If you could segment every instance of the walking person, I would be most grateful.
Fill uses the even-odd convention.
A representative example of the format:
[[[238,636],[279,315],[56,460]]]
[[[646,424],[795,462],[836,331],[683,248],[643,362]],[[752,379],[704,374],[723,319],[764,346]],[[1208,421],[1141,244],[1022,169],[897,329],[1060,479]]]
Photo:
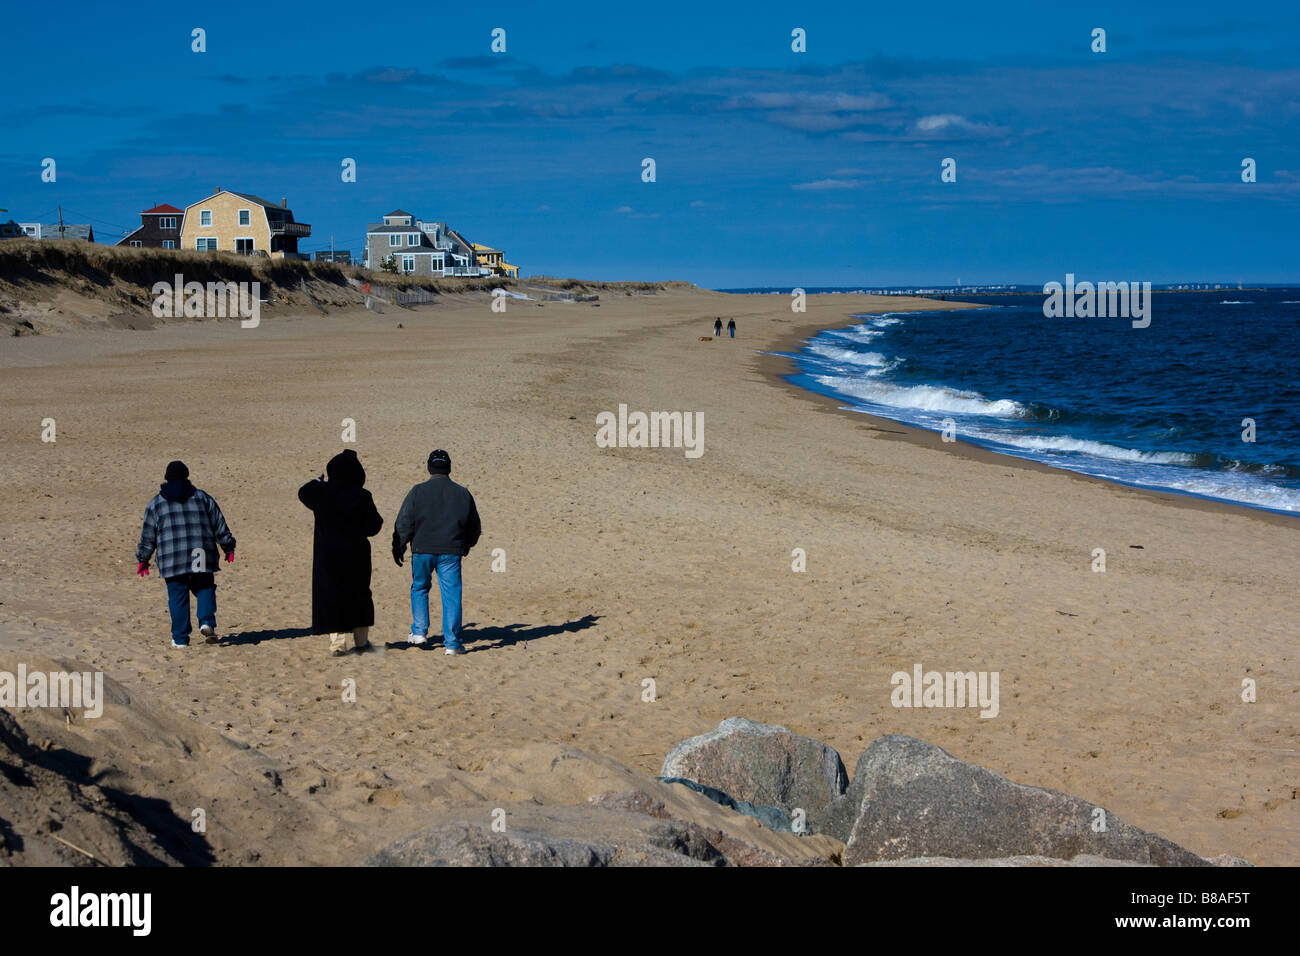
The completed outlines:
[[[233,562],[236,542],[216,501],[191,483],[187,466],[179,460],[168,463],[159,493],[150,500],[145,511],[141,535],[136,552],[138,577],[149,576],[149,560],[156,554],[157,569],[166,583],[171,624],[172,648],[189,647],[191,633],[190,594],[195,595],[200,633],[208,644],[216,643],[216,602],[214,573],[219,569],[218,544],[225,554],[227,562]]]
[[[715,337],[720,337],[722,332],[722,323],[720,317],[715,317],[714,333]]]
[[[411,545],[411,596],[412,622],[408,642],[415,644],[427,643],[429,630],[429,595],[432,576],[436,573],[442,605],[442,630],[445,655],[465,654],[461,638],[462,612],[462,558],[479,542],[481,523],[473,496],[468,489],[450,480],[451,460],[446,450],[437,449],[429,455],[426,466],[431,478],[411,488],[402,504],[395,523],[392,547],[394,561],[401,568],[407,544]]]
[[[727,327],[729,333],[729,337],[735,339],[736,325],[734,318],[730,318]]]
[[[328,461],[325,476],[308,481],[298,490],[298,498],[315,516],[313,543],[312,587],[312,633],[329,635],[331,655],[340,656],[347,653],[349,637],[356,651],[362,652],[369,648],[368,631],[374,623],[374,606],[370,583],[372,565],[369,538],[381,531],[383,520],[375,506],[371,493],[364,488],[366,475],[355,451],[348,448]]]

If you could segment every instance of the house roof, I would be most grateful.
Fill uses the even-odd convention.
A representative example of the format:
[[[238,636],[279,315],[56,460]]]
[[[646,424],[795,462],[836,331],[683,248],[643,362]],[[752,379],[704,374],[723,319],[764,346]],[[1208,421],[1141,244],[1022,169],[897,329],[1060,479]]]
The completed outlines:
[[[234,195],[267,208],[274,209],[283,209],[286,207],[281,207],[279,203],[269,201],[255,195],[232,191],[227,191]]]
[[[472,246],[476,252],[491,253],[496,253],[503,251],[483,244],[476,243],[472,243]]]
[[[184,211],[169,204],[162,204],[149,209],[142,211],[141,215],[179,215]]]
[[[413,214],[400,209],[385,214],[385,218],[389,218],[401,216],[402,217],[413,217]]]
[[[408,233],[421,231],[416,226],[398,225],[369,224],[367,229],[368,233]]]
[[[221,192],[227,193],[238,197],[271,210],[279,210],[286,213],[291,211],[277,203],[251,194],[222,189]],[[186,209],[210,201],[216,193],[190,204]]]

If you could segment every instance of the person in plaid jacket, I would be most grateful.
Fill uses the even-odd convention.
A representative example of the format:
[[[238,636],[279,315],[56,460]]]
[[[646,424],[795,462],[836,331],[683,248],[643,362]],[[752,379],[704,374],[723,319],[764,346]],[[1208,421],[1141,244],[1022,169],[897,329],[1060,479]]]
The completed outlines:
[[[182,461],[172,461],[166,468],[165,481],[146,507],[140,541],[137,548],[138,576],[149,575],[148,562],[157,551],[157,567],[167,586],[173,647],[188,647],[191,632],[190,593],[195,594],[200,631],[207,643],[216,643],[215,625],[216,605],[214,572],[219,570],[217,545],[225,552],[227,562],[233,562],[236,542],[217,503],[208,495],[190,482],[188,467]]]

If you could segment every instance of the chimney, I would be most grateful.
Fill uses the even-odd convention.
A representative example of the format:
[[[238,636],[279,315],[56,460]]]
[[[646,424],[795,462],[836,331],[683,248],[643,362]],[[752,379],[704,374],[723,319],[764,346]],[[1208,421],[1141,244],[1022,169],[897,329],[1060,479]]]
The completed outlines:
[[[222,190],[220,186],[216,187],[214,191],[214,195],[219,194]]]
[[[284,197],[282,197],[281,202],[281,207],[283,208],[287,208],[287,199]]]

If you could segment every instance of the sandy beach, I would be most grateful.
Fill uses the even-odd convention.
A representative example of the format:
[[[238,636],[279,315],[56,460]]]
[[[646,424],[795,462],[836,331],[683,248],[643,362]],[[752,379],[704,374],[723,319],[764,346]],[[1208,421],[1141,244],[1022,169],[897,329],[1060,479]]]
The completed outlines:
[[[520,801],[536,796],[544,744],[569,744],[654,775],[673,744],[733,715],[784,726],[837,747],[849,767],[872,739],[907,733],[1018,781],[1073,793],[1207,857],[1226,852],[1260,864],[1300,864],[1300,671],[1295,650],[1300,539],[1294,519],[1121,487],[1002,457],[852,412],[782,382],[789,363],[776,355],[818,330],[851,324],[850,313],[936,308],[929,301],[844,295],[809,297],[807,313],[792,314],[789,298],[671,289],[652,294],[600,296],[599,304],[514,301],[495,314],[485,293],[443,296],[431,307],[264,317],[256,330],[218,321],[8,338],[1,356],[0,662],[49,659],[105,671],[135,716],[67,724],[60,714],[19,715],[55,740],[93,755],[112,785],[170,802],[180,816],[205,806],[214,863],[353,864],[457,800]],[[385,527],[374,541],[375,642],[402,642],[409,628],[409,570],[395,568],[386,546],[398,506],[435,446],[451,451],[454,478],[473,490],[484,524],[483,540],[466,562],[466,656],[404,647],[335,659],[309,630],[312,520],[294,492],[340,450],[343,419],[355,420],[356,444]],[[136,578],[133,555],[144,507],[175,457],[220,504],[238,541],[236,564],[217,574],[220,645],[171,649],[161,580]],[[1000,713],[891,706],[891,673],[924,669],[1000,672]],[[627,408],[704,413],[703,455],[689,459],[680,448],[597,448],[596,415]],[[738,338],[704,341],[716,316],[737,318]],[[57,442],[41,442],[45,418],[57,420]],[[1242,702],[1244,678],[1257,681],[1258,701]],[[1094,548],[1106,549],[1106,573],[1092,571]],[[355,680],[356,702],[340,699],[344,680]],[[806,553],[806,572],[792,571],[793,549]],[[492,571],[494,549],[504,551],[505,572]]]

